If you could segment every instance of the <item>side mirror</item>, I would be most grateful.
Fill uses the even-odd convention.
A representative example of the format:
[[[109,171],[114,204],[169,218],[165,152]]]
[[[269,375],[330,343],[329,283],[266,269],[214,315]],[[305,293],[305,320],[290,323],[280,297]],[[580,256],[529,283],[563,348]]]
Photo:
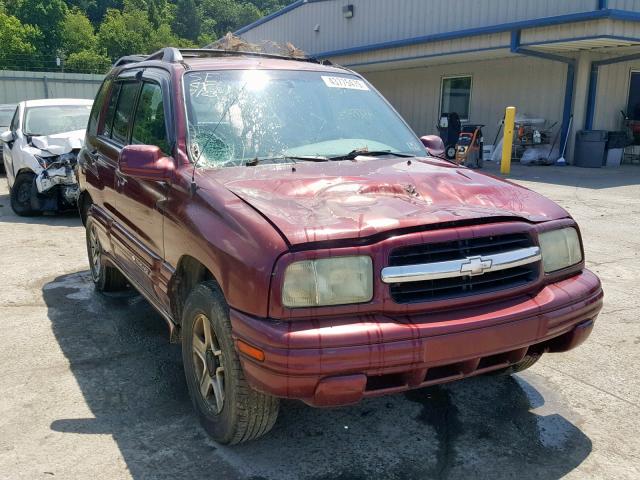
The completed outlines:
[[[445,146],[443,140],[439,136],[435,135],[426,135],[420,139],[430,155],[434,157],[438,157],[442,158],[445,153]]]
[[[167,156],[161,151],[159,147],[150,145],[128,145],[123,148],[119,156],[118,167],[122,174],[145,180],[158,181],[172,181],[175,169],[175,165],[173,159]]]
[[[14,134],[12,131],[8,130],[3,132],[0,135],[0,139],[2,142],[9,143],[14,141],[15,139]]]

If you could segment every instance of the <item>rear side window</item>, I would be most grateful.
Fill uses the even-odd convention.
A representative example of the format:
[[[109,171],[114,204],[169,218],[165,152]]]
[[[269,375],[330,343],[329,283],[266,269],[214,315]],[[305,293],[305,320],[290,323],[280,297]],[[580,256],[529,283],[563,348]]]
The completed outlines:
[[[131,122],[132,111],[139,88],[139,83],[135,82],[128,82],[122,84],[113,120],[113,124],[111,138],[115,141],[122,144],[126,144],[128,139],[129,126]]]
[[[169,149],[166,132],[165,123],[164,107],[161,87],[154,83],[144,83],[138,102],[133,125],[132,144],[154,145],[159,147],[164,153],[169,154]]]
[[[104,102],[110,89],[112,83],[111,80],[105,80],[101,86],[97,94],[90,116],[88,126],[88,133],[94,136],[97,132],[97,129],[100,112],[103,110]]]
[[[105,118],[101,134],[105,137],[111,138],[112,128],[116,105],[117,105],[120,89],[121,83],[116,83],[113,87],[111,94],[109,98],[109,103],[105,114]]]

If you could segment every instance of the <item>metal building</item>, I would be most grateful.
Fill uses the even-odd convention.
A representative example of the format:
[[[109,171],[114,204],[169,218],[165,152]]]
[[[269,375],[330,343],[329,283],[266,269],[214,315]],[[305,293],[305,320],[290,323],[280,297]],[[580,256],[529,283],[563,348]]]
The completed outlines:
[[[264,41],[290,42],[313,56],[349,67],[361,73],[389,99],[418,134],[433,133],[441,112],[454,105],[470,122],[486,124],[485,138],[493,139],[506,106],[515,105],[520,112],[558,122],[563,136],[568,135],[571,147],[576,130],[587,129],[621,130],[623,122],[622,110],[632,119],[640,121],[640,0],[300,0],[235,32],[250,42]],[[568,128],[573,114],[573,127]]]

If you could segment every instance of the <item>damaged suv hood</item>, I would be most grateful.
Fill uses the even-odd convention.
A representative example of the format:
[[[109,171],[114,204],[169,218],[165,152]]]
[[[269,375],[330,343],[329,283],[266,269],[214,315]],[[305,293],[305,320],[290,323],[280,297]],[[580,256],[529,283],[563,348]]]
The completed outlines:
[[[85,129],[78,130],[43,136],[35,136],[31,138],[31,143],[35,148],[52,155],[61,155],[81,148],[85,137]],[[33,153],[37,154],[39,153],[34,151]]]
[[[534,222],[540,222],[567,217],[568,213],[553,202],[525,188],[506,181],[432,159],[393,159],[386,158],[322,163],[299,162],[295,165],[267,165],[252,167],[238,167],[204,171],[209,180],[219,182],[262,214],[279,229],[291,244],[364,237],[394,229],[456,221],[494,217],[512,217]]]

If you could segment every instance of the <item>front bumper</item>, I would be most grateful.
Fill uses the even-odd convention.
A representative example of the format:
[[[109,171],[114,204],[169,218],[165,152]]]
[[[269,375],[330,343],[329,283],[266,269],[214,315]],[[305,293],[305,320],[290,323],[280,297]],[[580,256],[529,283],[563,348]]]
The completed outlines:
[[[231,320],[234,337],[263,350],[266,356],[262,363],[241,354],[241,360],[246,377],[255,389],[279,397],[300,399],[313,406],[334,406],[356,403],[364,397],[386,394],[455,380],[506,367],[521,360],[529,351],[562,352],[578,346],[588,337],[602,305],[603,293],[599,279],[587,269],[579,274],[559,282],[547,285],[534,296],[530,295],[472,308],[391,318],[382,314],[289,322],[258,319],[231,309]]]

